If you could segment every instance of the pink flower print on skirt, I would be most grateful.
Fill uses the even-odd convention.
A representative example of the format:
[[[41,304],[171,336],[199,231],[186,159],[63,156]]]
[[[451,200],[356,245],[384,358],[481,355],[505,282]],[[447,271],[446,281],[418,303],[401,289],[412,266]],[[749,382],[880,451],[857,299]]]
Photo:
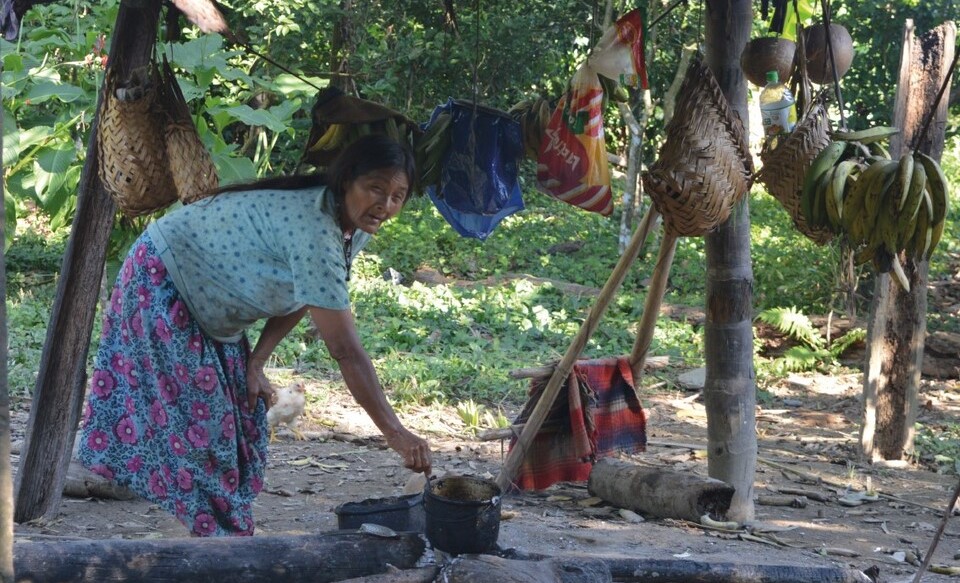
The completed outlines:
[[[262,489],[266,455],[265,411],[262,403],[251,413],[246,405],[246,365],[250,347],[245,338],[235,343],[219,343],[202,332],[174,285],[149,236],[144,233],[133,246],[124,263],[104,315],[103,332],[94,363],[78,455],[81,462],[91,470],[129,488],[177,517],[194,535],[253,535],[252,501]]]

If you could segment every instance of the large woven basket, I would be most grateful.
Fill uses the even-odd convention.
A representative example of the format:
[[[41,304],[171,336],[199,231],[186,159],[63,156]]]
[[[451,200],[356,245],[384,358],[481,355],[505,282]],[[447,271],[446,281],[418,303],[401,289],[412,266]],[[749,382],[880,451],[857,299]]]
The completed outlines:
[[[728,218],[732,208],[749,190],[753,166],[743,125],[740,119],[730,108],[712,72],[698,57],[691,62],[680,90],[674,115],[666,127],[666,139],[657,160],[643,176],[644,186],[663,218],[666,231],[677,236],[701,236],[713,230]]]
[[[809,225],[800,207],[800,200],[804,178],[813,161],[830,142],[830,126],[823,96],[813,100],[811,105],[790,134],[775,149],[761,151],[762,168],[758,174],[758,180],[765,185],[768,192],[778,200],[790,216],[796,228],[803,234],[818,244],[823,245],[830,241],[834,234],[827,228],[814,228]]]
[[[141,216],[166,207],[177,199],[175,185],[167,164],[166,148],[156,104],[156,97],[160,78],[156,64],[134,71],[129,80],[120,83],[112,67],[108,70],[104,84],[104,93],[98,119],[98,148],[99,174],[102,182],[122,212],[131,217]]]
[[[170,173],[176,189],[177,196],[184,205],[206,197],[215,192],[219,185],[219,181],[213,160],[200,139],[174,72],[164,56],[162,67],[162,78],[158,95],[159,106],[166,115],[163,127],[163,134]]]

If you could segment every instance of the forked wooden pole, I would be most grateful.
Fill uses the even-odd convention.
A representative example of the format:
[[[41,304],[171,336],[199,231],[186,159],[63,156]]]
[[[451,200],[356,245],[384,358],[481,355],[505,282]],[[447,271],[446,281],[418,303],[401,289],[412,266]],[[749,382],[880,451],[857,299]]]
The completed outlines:
[[[677,236],[666,233],[661,242],[658,258],[648,291],[644,309],[638,329],[638,334],[629,361],[632,371],[634,386],[638,386],[643,373],[645,358],[651,344],[652,339],[673,261],[677,244]]]
[[[659,214],[655,208],[651,205],[607,281],[573,341],[557,365],[532,413],[525,424],[517,442],[507,455],[496,481],[505,492],[522,464],[525,454],[544,421],[559,391],[614,296],[621,285],[630,267],[636,260]]]

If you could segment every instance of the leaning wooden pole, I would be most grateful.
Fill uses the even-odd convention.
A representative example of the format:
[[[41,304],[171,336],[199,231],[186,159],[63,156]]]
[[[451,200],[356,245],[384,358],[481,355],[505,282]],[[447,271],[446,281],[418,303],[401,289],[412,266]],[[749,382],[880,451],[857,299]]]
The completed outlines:
[[[558,393],[610,303],[624,280],[631,266],[638,256],[652,228],[659,216],[658,211],[651,205],[608,279],[574,339],[564,355],[556,366],[542,394],[516,442],[507,455],[497,479],[498,484],[504,491],[508,488],[523,462],[525,454],[544,421]]]
[[[58,511],[83,397],[86,377],[86,363],[103,273],[107,246],[115,214],[115,204],[104,188],[98,176],[97,141],[97,119],[95,115],[77,195],[77,208],[62,264],[41,360],[14,490],[16,499],[14,521],[23,522],[42,517],[55,517]],[[148,64],[155,42],[161,2],[125,0],[120,5],[108,60],[110,68],[118,68],[122,79],[130,70]]]
[[[663,297],[665,292],[677,245],[677,236],[665,233],[661,243],[657,261],[648,290],[644,309],[638,329],[638,333],[629,360],[632,371],[634,386],[639,386],[644,369],[647,353],[651,344]]]

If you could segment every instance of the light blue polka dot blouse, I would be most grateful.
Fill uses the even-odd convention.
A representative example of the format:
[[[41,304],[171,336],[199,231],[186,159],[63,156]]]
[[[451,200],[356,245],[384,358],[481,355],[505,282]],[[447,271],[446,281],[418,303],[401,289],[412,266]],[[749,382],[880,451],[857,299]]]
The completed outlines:
[[[151,224],[147,229],[178,290],[202,328],[215,339],[227,342],[239,341],[244,330],[258,320],[288,314],[305,306],[342,310],[350,308],[343,234],[336,218],[333,196],[325,187],[304,190],[260,190],[226,193],[191,204],[168,214]],[[353,235],[351,260],[370,239],[370,235],[358,230]]]

